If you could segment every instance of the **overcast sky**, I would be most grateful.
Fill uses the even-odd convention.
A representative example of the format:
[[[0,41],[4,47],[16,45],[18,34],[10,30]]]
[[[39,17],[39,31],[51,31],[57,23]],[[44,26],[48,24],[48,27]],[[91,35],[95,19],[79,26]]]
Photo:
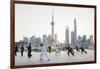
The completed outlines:
[[[77,34],[81,36],[83,35],[87,35],[87,39],[90,35],[94,35],[94,9],[92,8],[85,8],[69,7],[51,6],[37,5],[21,4],[15,4],[15,41],[19,41],[20,40],[24,38],[22,37],[28,37],[28,38],[34,35],[37,37],[42,37],[44,33],[45,34],[47,35],[51,34],[51,21],[52,13],[52,9],[53,7],[54,16],[55,28],[54,33],[56,33],[58,37],[58,40],[62,42],[65,40],[65,32],[66,26],[69,26],[69,31],[70,31],[69,33],[74,30],[74,19],[76,19],[77,23]],[[69,35],[71,35],[70,33]]]

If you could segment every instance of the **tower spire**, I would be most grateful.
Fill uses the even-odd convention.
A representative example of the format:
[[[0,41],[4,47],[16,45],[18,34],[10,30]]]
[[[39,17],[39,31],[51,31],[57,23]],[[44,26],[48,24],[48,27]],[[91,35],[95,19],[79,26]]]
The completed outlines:
[[[54,22],[54,18],[53,7],[52,10],[52,22]]]

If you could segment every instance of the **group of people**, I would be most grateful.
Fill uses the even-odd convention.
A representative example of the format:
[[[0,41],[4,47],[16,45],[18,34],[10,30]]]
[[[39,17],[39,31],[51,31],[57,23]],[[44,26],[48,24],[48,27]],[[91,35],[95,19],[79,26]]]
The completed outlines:
[[[31,45],[30,42],[28,47],[27,45],[27,52],[28,50],[27,54],[29,58],[33,55],[31,54],[32,50]],[[25,51],[23,44],[20,49],[21,50],[20,53],[21,51],[21,56],[23,56],[24,49]],[[16,54],[18,51],[18,46],[16,46],[15,49],[15,55],[18,55]]]
[[[83,52],[87,54],[86,50],[82,47],[79,48],[78,46],[75,47],[75,50],[74,50],[73,49],[73,48],[69,46],[69,43],[66,47],[65,45],[65,50],[69,57],[71,55],[75,56],[75,51],[76,49],[76,53],[77,52],[81,52],[83,55]],[[40,55],[40,60],[43,60],[45,55],[45,57],[46,57],[49,62],[50,59],[48,53],[47,55],[47,50],[45,45],[42,43],[40,45],[41,49],[40,47],[41,50]],[[27,50],[28,52],[27,53],[29,59],[32,55],[31,53],[32,51],[31,44],[30,42],[28,47],[27,45]],[[60,49],[56,44],[55,52],[56,54],[54,55],[60,54]],[[19,48],[21,49],[20,53],[21,51],[21,56],[23,56],[23,54],[24,50],[25,50],[23,45]],[[48,51],[50,54],[52,49],[50,45],[48,48]],[[18,51],[18,46],[16,46],[15,51],[15,55],[18,55],[16,54]]]
[[[67,47],[64,48],[68,51],[67,53],[69,57],[70,55],[70,54],[74,56],[75,54],[74,55],[75,52],[72,47],[68,46],[70,45],[68,43]],[[83,53],[87,54],[86,50],[82,47],[75,46],[77,47],[75,47],[76,51],[77,52],[81,52],[83,55]]]

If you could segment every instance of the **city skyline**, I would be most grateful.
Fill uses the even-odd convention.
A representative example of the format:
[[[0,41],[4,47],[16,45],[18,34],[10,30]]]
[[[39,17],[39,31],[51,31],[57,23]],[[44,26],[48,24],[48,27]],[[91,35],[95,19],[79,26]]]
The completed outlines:
[[[16,7],[15,12],[15,27],[16,25],[15,30],[15,41],[19,41],[20,40],[24,37],[28,37],[29,38],[34,35],[34,36],[38,37],[42,37],[44,34],[48,35],[50,34],[51,36],[51,29],[52,13],[52,7],[47,6],[43,6],[41,7],[36,5],[32,6],[34,5],[24,5],[16,4],[15,7]],[[55,30],[54,29],[55,33],[53,34],[57,34],[58,38],[56,38],[60,41],[65,41],[65,34],[66,26],[70,27],[69,28],[69,39],[71,42],[71,31],[74,31],[74,19],[76,19],[77,25],[77,36],[79,35],[81,36],[86,35],[88,37],[92,35],[94,36],[94,17],[90,17],[94,15],[94,11],[91,11],[94,9],[90,9],[86,10],[86,8],[76,8],[76,9],[71,7],[69,8],[70,7],[65,8],[65,7],[60,8],[56,7],[53,6],[54,14]],[[75,13],[80,13],[76,15],[75,14]],[[39,11],[40,9],[41,13],[37,11]],[[41,9],[43,9],[42,11]],[[29,10],[26,10],[27,9]]]

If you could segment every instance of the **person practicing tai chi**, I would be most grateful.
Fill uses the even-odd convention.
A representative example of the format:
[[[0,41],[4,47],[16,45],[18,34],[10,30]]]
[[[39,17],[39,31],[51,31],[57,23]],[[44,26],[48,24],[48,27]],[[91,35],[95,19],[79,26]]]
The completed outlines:
[[[31,44],[29,42],[29,47],[27,47],[28,51],[28,56],[29,58],[33,55],[31,55],[32,47],[31,49]]]
[[[56,46],[55,51],[55,55],[60,55],[60,51],[57,45]]]
[[[15,47],[15,56],[17,56],[18,48],[17,44]]]
[[[83,47],[80,47],[81,52],[83,55],[83,51],[86,55],[87,53]]]
[[[41,42],[40,46],[41,48],[40,59],[41,60],[45,59],[44,58],[44,55],[48,60],[49,61],[50,60],[46,51],[46,49],[45,44],[44,46]]]
[[[23,44],[22,43],[21,52],[21,56],[23,56],[24,48]]]
[[[51,46],[48,47],[48,52],[51,53]]]
[[[73,50],[69,45],[68,43],[68,48],[67,46],[68,52],[67,53],[69,57],[71,53],[74,57],[74,51]]]
[[[77,52],[80,52],[79,47],[77,46],[75,47]]]

